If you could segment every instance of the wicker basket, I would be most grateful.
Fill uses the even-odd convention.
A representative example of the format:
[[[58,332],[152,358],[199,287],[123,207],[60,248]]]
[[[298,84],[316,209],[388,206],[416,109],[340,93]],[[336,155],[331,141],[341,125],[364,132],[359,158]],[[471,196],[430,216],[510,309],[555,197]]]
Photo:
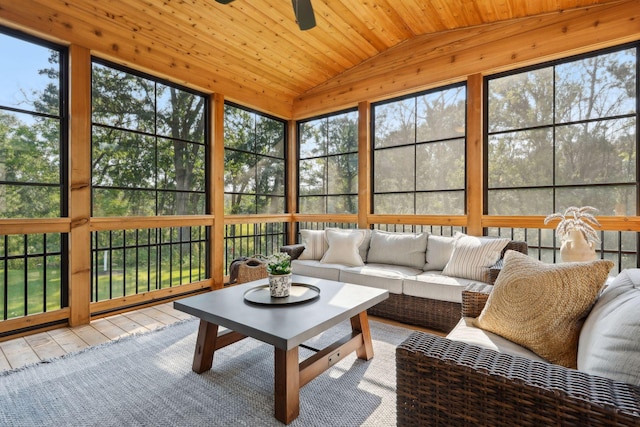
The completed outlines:
[[[238,268],[238,274],[236,283],[240,284],[268,277],[267,266],[263,259],[262,255],[254,255],[254,256],[241,263]]]

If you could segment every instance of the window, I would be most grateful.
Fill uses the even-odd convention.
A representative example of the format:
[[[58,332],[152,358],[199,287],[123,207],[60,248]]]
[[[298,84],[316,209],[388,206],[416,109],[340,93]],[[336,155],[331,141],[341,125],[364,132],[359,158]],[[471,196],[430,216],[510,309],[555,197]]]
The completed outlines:
[[[0,32],[0,57],[6,59],[0,68],[0,218],[42,218],[63,217],[67,215],[67,182],[66,143],[67,128],[66,107],[66,52],[63,48],[12,32]],[[67,235],[62,233],[0,235],[0,320],[56,310],[67,306]]]
[[[378,214],[461,215],[465,213],[465,165],[466,85],[457,85],[430,91],[422,94],[373,105],[373,211]]]
[[[66,145],[62,143],[66,138],[66,84],[61,73],[66,64],[66,53],[59,47],[0,33],[0,56],[6,58],[0,70],[0,216],[7,218],[38,218],[66,216]]]
[[[486,146],[488,163],[487,178],[487,213],[491,215],[544,215],[564,210],[570,206],[593,206],[599,210],[598,215],[636,215],[638,199],[637,163],[638,95],[638,46],[626,47],[603,51],[486,79],[488,108]]]
[[[321,118],[317,118],[298,123],[299,157],[299,212],[319,214],[330,213],[358,213],[358,114],[356,110]]]
[[[93,216],[139,216],[204,214],[206,210],[207,104],[205,96],[131,72],[121,70],[109,64],[94,61],[92,71],[92,148]]]
[[[225,130],[225,214],[274,214],[286,212],[285,200],[285,157],[286,125],[284,121],[270,117],[230,104],[226,104],[224,124]]]
[[[147,216],[203,214],[207,212],[207,153],[208,149],[207,98],[201,94],[99,61],[95,60],[92,66],[92,199],[93,216]],[[209,278],[207,258],[210,227],[186,226],[175,227],[98,231],[92,232],[92,302],[147,292],[191,283]]]

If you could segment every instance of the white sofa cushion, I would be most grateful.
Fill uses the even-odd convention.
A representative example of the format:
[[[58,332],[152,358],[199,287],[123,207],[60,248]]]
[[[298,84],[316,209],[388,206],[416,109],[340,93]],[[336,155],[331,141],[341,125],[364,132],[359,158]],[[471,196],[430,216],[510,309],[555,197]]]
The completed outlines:
[[[421,270],[409,267],[403,266],[384,264],[369,264],[359,267],[348,267],[341,270],[340,275],[340,281],[344,282],[385,289],[391,293],[400,294],[403,292],[403,280],[409,277],[415,276],[421,272]]]
[[[364,263],[358,249],[364,239],[364,232],[357,230],[350,230],[328,229],[325,232],[328,244],[328,248],[320,261],[322,263],[337,263],[349,266],[362,266]]]
[[[455,241],[458,237],[446,236],[441,236],[429,234],[428,239],[426,255],[426,262],[422,270],[429,271],[435,270],[438,271],[442,271],[445,267],[449,260],[453,251]]]
[[[328,243],[326,239],[324,230],[300,230],[302,244],[306,247],[298,259],[305,260],[320,260],[328,248]]]
[[[296,259],[291,262],[292,268],[292,273],[307,276],[335,281],[340,281],[340,271],[346,266],[339,264],[324,264],[317,260],[304,260]]]
[[[454,328],[447,336],[448,339],[486,348],[502,353],[519,356],[538,361],[546,361],[533,352],[521,346],[498,335],[473,326],[472,322],[474,318],[462,318]]]
[[[443,274],[449,276],[465,278],[487,282],[490,267],[496,263],[500,257],[502,251],[506,246],[510,240],[506,238],[499,238],[471,236],[460,233],[454,244],[454,248],[449,261],[443,270]]]
[[[403,292],[407,295],[438,300],[458,303],[462,303],[462,292],[468,285],[478,282],[473,280],[446,276],[437,271],[428,271],[420,274],[414,277],[405,279],[403,286]]]
[[[418,233],[420,234],[406,233],[388,232],[377,230],[373,230],[367,260],[368,263],[386,264],[411,267],[419,269],[423,268],[425,263],[427,246],[428,233]]]
[[[581,331],[579,340],[577,366],[579,370],[595,375],[603,376],[615,380],[640,386],[640,269],[623,270],[610,284],[597,301],[586,320]]]

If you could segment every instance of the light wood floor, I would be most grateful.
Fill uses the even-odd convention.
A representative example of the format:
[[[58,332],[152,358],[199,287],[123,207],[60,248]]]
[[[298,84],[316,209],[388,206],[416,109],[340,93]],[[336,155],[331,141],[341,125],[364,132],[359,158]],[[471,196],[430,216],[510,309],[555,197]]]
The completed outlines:
[[[174,309],[172,301],[164,304],[99,319],[93,321],[89,324],[76,327],[65,327],[35,334],[6,341],[0,343],[0,372],[5,370],[14,369],[81,350],[134,334],[147,332],[192,317],[190,315]],[[440,335],[445,334],[407,325],[370,315],[370,319],[400,326],[421,330]]]

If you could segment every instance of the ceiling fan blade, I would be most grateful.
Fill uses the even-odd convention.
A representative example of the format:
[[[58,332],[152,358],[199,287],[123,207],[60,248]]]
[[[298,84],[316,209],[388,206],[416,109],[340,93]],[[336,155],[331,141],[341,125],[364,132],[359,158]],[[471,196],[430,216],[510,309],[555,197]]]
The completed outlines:
[[[233,1],[235,0],[214,0],[217,2],[221,4],[228,4],[232,2]]]
[[[292,3],[296,20],[301,30],[307,30],[315,27],[316,23],[313,8],[311,4],[311,0],[292,0]]]

